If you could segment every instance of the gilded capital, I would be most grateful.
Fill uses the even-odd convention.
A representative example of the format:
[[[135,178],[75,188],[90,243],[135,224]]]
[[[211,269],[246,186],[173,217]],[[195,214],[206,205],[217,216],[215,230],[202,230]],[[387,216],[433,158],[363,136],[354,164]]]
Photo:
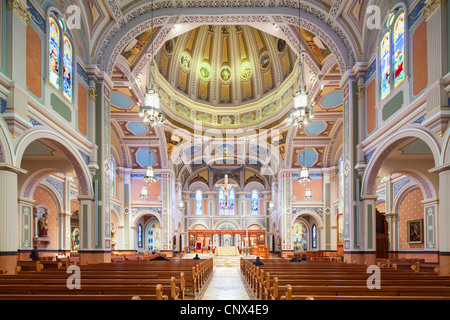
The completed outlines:
[[[31,15],[29,11],[28,13],[28,8],[22,1],[18,0],[7,0],[7,8],[8,10],[12,10],[26,25],[30,19],[31,21]]]
[[[423,9],[422,10],[423,15],[425,15],[427,20],[434,14],[439,7],[447,4],[447,0],[427,0],[425,5]]]

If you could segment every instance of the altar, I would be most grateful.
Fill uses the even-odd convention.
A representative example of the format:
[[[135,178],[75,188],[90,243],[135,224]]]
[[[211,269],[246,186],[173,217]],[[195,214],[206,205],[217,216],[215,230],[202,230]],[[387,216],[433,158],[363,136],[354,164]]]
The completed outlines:
[[[227,246],[223,247],[216,247],[215,250],[215,255],[218,256],[236,256],[240,255],[239,250],[237,247],[233,246]]]
[[[261,245],[265,245],[266,237],[266,230],[189,230],[188,233],[189,240],[188,247],[196,252],[216,252],[217,255],[238,255],[241,248]]]

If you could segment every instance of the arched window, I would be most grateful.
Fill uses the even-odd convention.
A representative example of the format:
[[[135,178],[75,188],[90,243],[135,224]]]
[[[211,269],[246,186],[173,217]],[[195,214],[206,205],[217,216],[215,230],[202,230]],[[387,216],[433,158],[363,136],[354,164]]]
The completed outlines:
[[[73,87],[72,83],[73,77],[73,51],[71,42],[67,36],[64,36],[64,56],[63,63],[64,61],[63,72],[63,95],[71,101],[73,100]]]
[[[225,190],[222,188],[220,188],[218,194],[218,211],[219,215],[234,215],[235,213],[235,192],[234,188],[230,188]]]
[[[381,66],[381,99],[383,99],[390,93],[391,73],[391,66],[390,43],[390,32],[387,32],[383,37],[380,48]]]
[[[388,96],[390,92],[402,82],[405,78],[405,13],[401,11],[398,7],[394,12],[389,15],[386,25],[387,32],[386,30],[380,42],[380,96],[382,100]]]
[[[394,28],[394,40],[393,38],[394,44],[394,88],[403,81],[405,77],[404,62],[405,35],[404,33],[405,29],[404,12],[397,19]]]
[[[143,247],[142,242],[142,226],[140,223],[138,226],[138,248],[142,248]]]
[[[195,215],[203,215],[203,195],[201,190],[197,190],[195,194]]]
[[[110,160],[110,181],[111,191],[110,195],[113,197],[116,197],[116,180],[117,182],[116,176],[117,178],[116,167],[115,162],[113,157],[111,155]]]
[[[251,214],[254,215],[258,215],[259,211],[259,196],[258,189],[257,191],[256,189],[252,191],[251,196]]]
[[[312,227],[311,231],[312,235],[312,240],[311,238],[312,244],[312,248],[317,248],[317,228],[315,224]]]
[[[60,76],[59,72],[60,68],[60,29],[58,23],[54,19],[50,17],[49,20],[49,81],[60,91]]]
[[[49,81],[57,90],[61,91],[66,98],[72,102],[73,100],[73,81],[74,77],[73,56],[73,48],[72,43],[67,34],[64,34],[66,30],[66,24],[62,18],[57,19],[53,17],[49,17]]]

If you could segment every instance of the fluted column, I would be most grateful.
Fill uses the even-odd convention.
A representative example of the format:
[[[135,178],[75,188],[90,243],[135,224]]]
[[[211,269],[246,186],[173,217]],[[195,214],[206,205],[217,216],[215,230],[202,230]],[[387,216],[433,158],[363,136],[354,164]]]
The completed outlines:
[[[6,165],[2,165],[0,168],[0,248],[0,269],[5,271],[9,274],[14,274],[17,265],[18,245],[19,214],[18,197],[18,173],[26,173],[21,169]]]
[[[449,195],[450,185],[450,164],[448,164],[443,170],[439,172],[439,247],[439,257],[441,272],[441,276],[446,276],[450,275],[450,199]]]

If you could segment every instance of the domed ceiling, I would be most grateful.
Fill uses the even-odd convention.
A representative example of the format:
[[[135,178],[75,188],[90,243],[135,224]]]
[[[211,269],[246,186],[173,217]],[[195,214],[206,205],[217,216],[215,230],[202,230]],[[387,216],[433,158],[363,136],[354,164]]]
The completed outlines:
[[[159,72],[170,85],[187,98],[212,106],[237,106],[261,99],[278,88],[292,71],[296,57],[284,40],[280,39],[247,25],[205,25],[194,29],[166,42],[156,57]]]

